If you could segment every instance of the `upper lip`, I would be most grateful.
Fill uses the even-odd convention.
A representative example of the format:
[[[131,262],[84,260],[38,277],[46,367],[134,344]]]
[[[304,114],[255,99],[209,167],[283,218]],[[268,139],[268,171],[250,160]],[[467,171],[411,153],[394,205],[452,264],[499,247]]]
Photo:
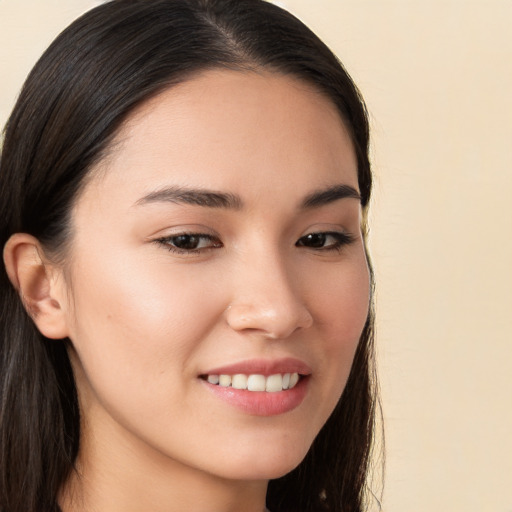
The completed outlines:
[[[277,374],[294,373],[298,373],[302,375],[308,375],[312,373],[311,367],[301,360],[293,358],[283,358],[274,360],[262,359],[258,359],[246,360],[216,368],[209,369],[204,375],[227,375],[244,374],[248,375],[253,374],[258,374],[266,376]]]

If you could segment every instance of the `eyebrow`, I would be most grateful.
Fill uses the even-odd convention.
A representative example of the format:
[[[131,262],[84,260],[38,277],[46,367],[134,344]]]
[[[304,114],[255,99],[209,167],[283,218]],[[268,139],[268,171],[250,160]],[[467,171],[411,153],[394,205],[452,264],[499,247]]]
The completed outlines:
[[[154,191],[144,196],[135,203],[135,206],[154,203],[169,202],[177,204],[187,204],[211,208],[215,208],[239,210],[243,209],[243,200],[236,194],[204,189],[197,189],[173,186]],[[337,184],[324,189],[318,190],[306,196],[301,203],[300,208],[305,209],[317,208],[345,198],[351,198],[361,201],[361,197],[357,190],[350,185],[342,184]]]
[[[187,204],[200,206],[210,208],[218,208],[240,210],[242,207],[242,200],[238,195],[234,194],[202,189],[195,189],[179,187],[166,187],[166,188],[152,192],[138,200],[134,205],[142,205],[160,202],[169,202],[179,204]]]
[[[303,209],[317,208],[342,199],[349,198],[356,199],[361,202],[361,197],[358,191],[350,185],[343,184],[339,184],[328,187],[328,188],[316,191],[310,194],[303,200],[302,205]]]

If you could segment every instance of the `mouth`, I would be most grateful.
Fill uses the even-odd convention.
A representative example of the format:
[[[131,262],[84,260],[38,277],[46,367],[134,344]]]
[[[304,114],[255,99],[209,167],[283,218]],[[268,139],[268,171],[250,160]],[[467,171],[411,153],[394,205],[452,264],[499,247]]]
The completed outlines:
[[[204,385],[207,390],[222,401],[249,415],[256,416],[274,416],[283,414],[298,408],[305,399],[309,391],[312,370],[308,364],[294,358],[286,358],[274,360],[254,359],[240,362],[225,366],[210,369],[199,375],[199,379]]]
[[[302,375],[297,372],[289,373],[278,373],[266,376],[261,374],[245,374],[241,373],[233,374],[213,374],[201,375],[200,378],[213,385],[225,388],[232,388],[238,390],[246,390],[252,392],[267,392],[271,393],[284,391],[293,389],[305,375]]]

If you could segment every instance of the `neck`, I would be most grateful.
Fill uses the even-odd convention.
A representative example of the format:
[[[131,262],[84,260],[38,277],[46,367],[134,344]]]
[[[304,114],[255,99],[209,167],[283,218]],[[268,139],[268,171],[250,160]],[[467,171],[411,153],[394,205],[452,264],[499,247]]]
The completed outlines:
[[[112,436],[103,439],[101,435],[88,435],[87,430],[83,428],[81,446],[76,468],[61,492],[59,503],[63,512],[140,512],[140,510],[150,510],[154,512],[205,512],[264,512],[267,481],[253,481],[229,480],[192,468],[144,446],[137,446],[133,439],[127,439],[126,433],[117,432],[119,442],[112,444]]]

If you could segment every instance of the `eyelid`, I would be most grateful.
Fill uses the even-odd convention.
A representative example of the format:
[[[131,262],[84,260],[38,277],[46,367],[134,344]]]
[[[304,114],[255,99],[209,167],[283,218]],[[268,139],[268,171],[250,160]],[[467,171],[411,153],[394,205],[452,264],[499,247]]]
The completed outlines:
[[[210,233],[199,232],[194,230],[182,230],[152,239],[151,241],[160,245],[161,245],[171,252],[181,255],[187,256],[188,255],[197,255],[215,249],[223,248],[223,245],[218,236]],[[187,236],[194,237],[199,239],[208,240],[212,243],[206,247],[192,248],[180,248],[173,243],[173,240]]]
[[[146,241],[152,241],[158,238],[166,238],[183,235],[202,235],[215,237],[219,237],[218,233],[213,229],[207,225],[198,223],[178,223],[174,225],[168,225],[150,233],[146,237]]]
[[[302,247],[319,252],[340,251],[346,246],[354,243],[357,237],[345,230],[325,229],[320,229],[316,230],[313,230],[305,234],[298,239],[295,245],[298,247]],[[337,242],[328,245],[316,247],[313,245],[309,245],[304,241],[309,237],[314,237],[312,236],[325,237],[333,237]]]

